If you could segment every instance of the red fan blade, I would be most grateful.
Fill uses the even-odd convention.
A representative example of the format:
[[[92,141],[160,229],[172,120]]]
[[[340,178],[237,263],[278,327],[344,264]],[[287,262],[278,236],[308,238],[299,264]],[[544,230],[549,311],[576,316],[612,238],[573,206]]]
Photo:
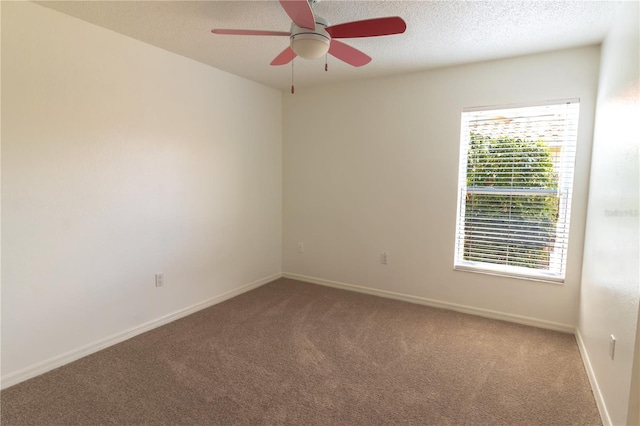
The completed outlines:
[[[332,38],[349,38],[370,37],[397,34],[403,33],[406,29],[406,23],[399,17],[386,17],[384,18],[377,18],[366,20],[350,22],[327,27],[326,31],[330,34]]]
[[[367,64],[371,61],[370,57],[359,50],[336,40],[332,39],[330,44],[329,53],[339,59],[355,67],[359,67]]]
[[[287,14],[296,25],[303,28],[311,29],[315,29],[315,18],[308,0],[280,0],[280,3]]]
[[[275,66],[288,64],[290,62],[296,57],[296,55],[290,47],[288,47],[280,53],[270,64],[270,65]]]
[[[288,36],[292,35],[288,32],[276,31],[253,30],[231,29],[213,29],[211,32],[215,34],[232,35],[242,35],[265,36]]]

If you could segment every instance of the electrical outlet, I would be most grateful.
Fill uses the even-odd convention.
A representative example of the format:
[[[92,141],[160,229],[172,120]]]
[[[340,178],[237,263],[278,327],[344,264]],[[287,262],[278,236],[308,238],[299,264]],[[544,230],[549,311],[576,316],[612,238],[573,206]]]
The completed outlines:
[[[304,246],[303,242],[298,242],[297,245],[297,250],[300,254],[304,253]]]
[[[609,350],[609,355],[612,360],[614,359],[615,351],[615,347],[616,339],[614,335],[612,334],[610,335]]]
[[[386,252],[382,252],[380,256],[380,260],[381,264],[387,265],[388,263],[388,253]]]
[[[160,287],[164,286],[164,278],[163,273],[159,273],[155,274],[155,285],[156,287]]]

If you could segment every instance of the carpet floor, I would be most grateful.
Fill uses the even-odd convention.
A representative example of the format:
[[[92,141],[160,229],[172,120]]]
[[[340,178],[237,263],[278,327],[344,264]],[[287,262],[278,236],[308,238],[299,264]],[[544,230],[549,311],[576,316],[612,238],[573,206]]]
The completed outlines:
[[[234,425],[286,424],[291,425],[601,425],[600,419],[574,336],[567,334],[284,279],[279,279],[262,287],[143,334],[0,392],[1,425],[99,425],[103,424]]]

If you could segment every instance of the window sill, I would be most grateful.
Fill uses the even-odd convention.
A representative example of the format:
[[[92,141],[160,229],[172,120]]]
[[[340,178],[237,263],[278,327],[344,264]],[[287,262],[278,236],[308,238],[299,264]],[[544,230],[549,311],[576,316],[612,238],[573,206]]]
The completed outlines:
[[[502,268],[492,268],[489,266],[481,266],[470,263],[468,264],[458,264],[454,265],[454,270],[459,271],[476,273],[497,276],[533,281],[548,283],[558,285],[564,285],[565,279],[564,277],[559,277],[538,272],[539,273],[530,273],[526,271],[523,272],[506,270]]]

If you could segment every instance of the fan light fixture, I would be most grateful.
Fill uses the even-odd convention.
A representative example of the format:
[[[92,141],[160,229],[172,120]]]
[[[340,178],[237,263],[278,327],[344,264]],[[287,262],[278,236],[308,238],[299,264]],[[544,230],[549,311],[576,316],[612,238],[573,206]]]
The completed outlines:
[[[297,34],[292,37],[291,46],[292,50],[299,56],[306,59],[317,59],[327,54],[330,46],[330,39],[320,34],[314,33],[303,33],[301,34]]]
[[[331,37],[325,28],[329,25],[327,20],[319,16],[314,16],[315,28],[311,29],[303,28],[299,26],[294,22],[291,26],[291,48],[297,56],[307,59],[317,59],[327,54],[329,50],[331,41]]]

